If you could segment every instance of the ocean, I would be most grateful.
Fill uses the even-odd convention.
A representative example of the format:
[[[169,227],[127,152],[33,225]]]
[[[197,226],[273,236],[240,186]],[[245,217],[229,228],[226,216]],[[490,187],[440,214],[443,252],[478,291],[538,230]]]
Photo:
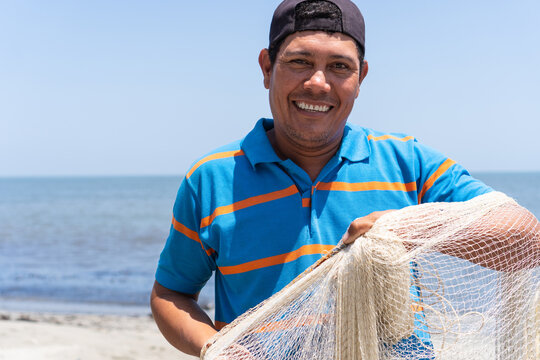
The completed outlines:
[[[55,312],[134,314],[149,313],[149,296],[159,255],[169,232],[174,201],[182,176],[147,176],[143,177],[92,177],[0,178],[0,310]],[[473,175],[494,188],[511,196],[540,219],[540,173],[479,173]],[[207,310],[213,307],[213,278],[201,292],[200,301]]]

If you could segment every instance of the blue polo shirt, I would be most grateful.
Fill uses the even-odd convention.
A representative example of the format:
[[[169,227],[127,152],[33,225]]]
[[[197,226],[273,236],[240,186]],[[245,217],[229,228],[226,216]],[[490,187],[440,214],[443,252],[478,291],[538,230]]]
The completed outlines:
[[[312,181],[306,172],[290,160],[281,160],[274,151],[265,132],[274,126],[272,119],[261,119],[245,138],[221,148],[203,157],[190,168],[180,187],[174,208],[170,234],[160,258],[155,279],[164,287],[180,292],[193,294],[199,292],[215,270],[216,326],[220,327],[280,290],[325,253],[336,245],[351,222],[374,211],[397,209],[420,203],[442,201],[464,201],[490,191],[489,187],[471,177],[461,166],[430,148],[420,144],[411,136],[381,133],[349,124],[345,126],[341,147],[320,173],[316,180]]]

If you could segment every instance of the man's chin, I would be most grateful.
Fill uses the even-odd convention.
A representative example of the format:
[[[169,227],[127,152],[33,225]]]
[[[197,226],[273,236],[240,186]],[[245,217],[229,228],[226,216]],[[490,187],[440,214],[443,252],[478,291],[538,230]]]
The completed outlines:
[[[319,150],[330,144],[330,137],[328,133],[312,133],[296,131],[289,131],[288,134],[291,139],[297,144],[304,149]]]

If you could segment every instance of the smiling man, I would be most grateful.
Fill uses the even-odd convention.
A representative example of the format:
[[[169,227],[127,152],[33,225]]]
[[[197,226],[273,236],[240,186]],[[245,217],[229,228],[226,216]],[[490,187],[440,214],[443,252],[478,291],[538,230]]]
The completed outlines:
[[[272,19],[269,48],[261,51],[259,60],[274,119],[260,119],[250,133],[240,141],[222,147],[203,157],[190,168],[178,192],[170,234],[159,261],[151,303],[156,322],[169,342],[184,352],[197,355],[207,340],[218,330],[244,312],[280,290],[339,242],[342,237],[349,242],[366,232],[385,211],[426,202],[443,201],[465,201],[492,190],[474,179],[460,166],[436,151],[420,144],[412,136],[382,133],[348,124],[347,120],[368,70],[368,64],[365,60],[364,21],[359,9],[349,0],[286,0],[279,5]],[[215,324],[197,305],[198,293],[214,271],[216,275],[216,303]],[[418,359],[430,358],[430,342],[428,336],[419,331],[404,343],[407,348],[422,354]]]
[[[368,70],[367,62],[363,61],[354,39],[342,33],[329,33],[318,31],[302,31],[291,34],[283,42],[276,60],[272,61],[269,51],[265,49],[261,51],[259,62],[264,75],[264,83],[270,94],[270,105],[274,118],[274,127],[267,132],[270,142],[281,158],[289,158],[307,172],[313,182],[327,162],[337,151],[340,145],[347,118],[359,93],[360,85]]]

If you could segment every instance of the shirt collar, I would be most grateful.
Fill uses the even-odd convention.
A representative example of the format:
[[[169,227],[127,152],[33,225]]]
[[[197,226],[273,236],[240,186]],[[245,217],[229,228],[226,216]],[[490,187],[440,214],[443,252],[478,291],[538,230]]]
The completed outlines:
[[[253,167],[260,163],[277,162],[282,161],[275,152],[267,136],[266,131],[274,127],[272,119],[262,118],[257,122],[255,126],[242,141],[241,147],[249,161]],[[347,159],[352,162],[359,162],[369,157],[370,153],[370,148],[365,130],[361,127],[347,123],[345,127],[342,142],[336,156]]]
[[[277,154],[275,152],[267,136],[266,131],[273,128],[273,120],[262,118],[257,122],[255,126],[242,141],[241,148],[244,152],[247,158],[253,167],[260,163],[273,162],[277,162],[281,161]]]
[[[342,158],[344,158],[352,162],[359,162],[369,157],[370,153],[370,147],[365,129],[359,126],[347,123],[345,126],[342,142],[337,154],[336,155]]]

